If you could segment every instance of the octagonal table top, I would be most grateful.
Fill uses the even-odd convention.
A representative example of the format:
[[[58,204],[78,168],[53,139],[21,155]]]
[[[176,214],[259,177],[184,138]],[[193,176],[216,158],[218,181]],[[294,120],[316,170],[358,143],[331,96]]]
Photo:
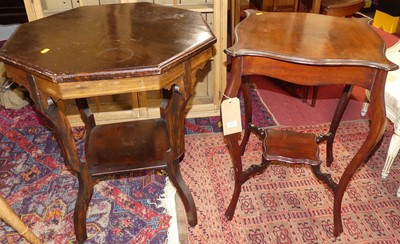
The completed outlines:
[[[129,4],[117,4],[94,6],[84,6],[21,25],[0,50],[0,60],[31,73],[40,75],[49,80],[59,83],[64,82],[124,78],[161,74],[177,64],[210,47],[217,40],[200,13],[182,9],[149,3],[131,3]]]

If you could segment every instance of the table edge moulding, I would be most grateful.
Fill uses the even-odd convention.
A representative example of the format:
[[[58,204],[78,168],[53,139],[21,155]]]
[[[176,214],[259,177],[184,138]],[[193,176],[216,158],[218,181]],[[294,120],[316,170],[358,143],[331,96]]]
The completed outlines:
[[[81,243],[87,238],[86,227],[86,217],[97,176],[147,169],[166,169],[169,178],[183,203],[189,225],[193,226],[197,225],[197,213],[193,198],[180,173],[179,164],[184,155],[184,121],[186,114],[185,109],[189,99],[193,96],[197,79],[196,75],[213,56],[213,46],[217,40],[209,27],[199,13],[174,7],[142,2],[124,6],[120,5],[89,6],[75,9],[22,25],[0,50],[0,60],[4,62],[7,75],[28,90],[36,108],[50,120],[68,169],[76,173],[79,181],[79,189],[74,212],[74,226],[77,242]],[[89,106],[87,98],[103,94],[105,89],[111,94],[155,90],[163,89],[163,99],[159,108],[160,117],[147,119],[104,124],[98,124]],[[95,23],[82,35],[74,33],[75,29],[67,28],[61,30],[56,39],[48,39],[47,43],[40,39],[43,30],[56,30],[58,25],[79,15],[81,23],[103,15],[120,19],[131,19],[131,26],[141,25],[140,29],[133,29],[128,33],[123,31],[110,34],[105,32]],[[71,125],[62,107],[64,99],[74,99],[86,129],[85,159],[80,158]],[[97,55],[105,50],[121,50],[119,42],[110,46],[94,45],[90,41],[101,35],[122,42],[137,32],[133,30],[139,30],[147,35],[146,42],[135,40],[123,46],[124,50],[130,50],[136,54],[120,63],[120,52],[105,56]],[[59,39],[65,40],[63,35],[77,37],[82,45],[75,45],[71,55],[65,58],[65,53],[71,53],[71,46],[58,44]],[[83,49],[87,54],[83,59],[89,62],[75,63]],[[108,29],[113,26],[113,22],[105,22]],[[165,36],[162,40],[158,38],[160,32]],[[153,13],[163,13],[160,17]]]
[[[334,195],[334,204],[333,208],[334,224],[333,234],[338,237],[343,231],[341,217],[341,207],[343,195],[350,180],[383,136],[386,121],[384,101],[384,87],[388,71],[398,69],[397,65],[389,61],[385,56],[385,43],[376,32],[372,30],[366,20],[341,18],[310,13],[275,13],[246,10],[247,17],[235,27],[235,44],[224,51],[232,58],[231,74],[222,100],[236,97],[239,89],[243,88],[245,113],[244,134],[240,143],[241,133],[228,134],[224,136],[233,163],[235,183],[232,198],[225,214],[228,219],[232,219],[243,184],[250,178],[263,172],[273,160],[288,163],[302,163],[310,165],[314,175],[331,189]],[[339,101],[328,132],[320,135],[282,130],[276,131],[270,128],[262,129],[252,123],[251,97],[248,79],[248,75],[264,75],[301,85],[318,85],[339,84],[344,85],[343,93]],[[371,90],[371,121],[369,134],[364,142],[344,171],[338,183],[328,174],[321,172],[320,167],[322,162],[319,158],[319,144],[326,141],[326,163],[329,168],[333,161],[333,145],[336,132],[349,100],[353,86],[358,86]],[[251,133],[255,134],[262,142],[263,150],[261,163],[243,170],[242,157]],[[363,38],[355,38],[355,33],[363,32]],[[224,117],[224,110],[220,112]]]
[[[214,57],[209,61],[210,65],[203,72],[207,73],[202,77],[203,81],[197,83],[195,94],[189,102],[187,108],[187,118],[215,116],[219,115],[219,108],[223,90],[225,89],[226,81],[226,55],[222,52],[227,46],[227,17],[228,5],[227,1],[221,0],[205,1],[193,0],[180,1],[176,0],[152,0],[153,3],[176,7],[194,11],[201,12],[203,16],[212,29],[218,41],[213,46]],[[154,90],[152,93],[140,91],[112,97],[106,94],[89,99],[89,104],[93,111],[96,120],[101,124],[113,122],[119,122],[150,118],[159,117],[158,105],[162,99],[161,94]],[[102,5],[119,3],[123,4],[139,2],[151,2],[146,0],[111,0],[105,1],[91,0],[67,1],[41,0],[24,0],[25,7],[29,21],[34,21],[50,15],[57,14],[78,7],[94,5]],[[65,107],[67,113],[67,117],[73,126],[79,126],[83,125],[82,121],[78,113],[75,109],[71,109],[72,105],[67,101]]]

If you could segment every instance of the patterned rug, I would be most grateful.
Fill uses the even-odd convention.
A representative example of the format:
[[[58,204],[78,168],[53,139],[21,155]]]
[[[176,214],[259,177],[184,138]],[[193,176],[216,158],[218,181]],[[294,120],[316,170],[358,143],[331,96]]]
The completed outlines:
[[[37,114],[31,106],[16,110],[7,110],[0,106],[0,192],[7,200],[10,205],[28,226],[46,243],[66,243],[75,241],[73,226],[73,211],[77,194],[78,184],[77,178],[66,169],[62,160],[57,142],[51,131],[51,127],[47,121]],[[87,243],[165,243],[168,239],[168,233],[171,217],[163,206],[164,190],[166,186],[166,177],[156,172],[147,171],[122,176],[105,178],[95,185],[94,192],[89,208],[87,220],[88,239]],[[187,119],[186,124],[186,133],[191,134],[220,131],[218,125],[219,117],[197,119]],[[276,124],[254,89],[252,89],[253,96],[254,122],[263,126],[267,126]],[[0,221],[0,243],[27,243],[11,227]],[[73,129],[81,158],[84,146],[85,130],[81,127]]]
[[[251,84],[252,106],[253,113],[252,122],[257,125],[261,127],[265,127],[277,125],[276,121],[271,113],[260,97],[260,95],[257,90],[255,84]],[[190,118],[186,119],[185,128],[185,134],[209,133],[216,132],[222,132],[222,127],[218,124],[222,117],[218,116],[211,116],[213,117],[197,118]],[[244,121],[244,102],[242,97],[242,93],[240,90],[238,96],[240,98],[240,102],[242,111],[242,121]]]
[[[69,172],[61,162],[58,144],[48,126],[47,121],[37,116],[32,107],[28,106],[18,110],[10,110],[0,109],[0,142],[1,146],[0,159],[0,191],[14,210],[22,219],[44,243],[66,243],[75,241],[73,229],[73,211],[77,194],[78,184],[77,178]],[[90,205],[87,219],[88,239],[87,243],[162,243],[166,241],[170,217],[160,205],[160,200],[166,181],[166,177],[149,171],[139,174],[122,176],[117,179],[107,178],[95,185],[94,192]],[[23,239],[4,222],[0,221],[0,243],[26,243]],[[80,127],[74,131],[79,148],[83,147],[84,130]]]
[[[344,231],[338,239],[333,236],[333,197],[329,189],[316,179],[308,166],[279,164],[273,164],[262,174],[251,179],[242,186],[242,190],[233,220],[229,221],[225,218],[224,213],[229,203],[233,189],[233,174],[230,157],[228,153],[221,134],[195,135],[186,137],[187,152],[181,167],[183,176],[193,193],[197,207],[200,224],[193,228],[188,227],[188,243],[221,243],[347,243],[400,243],[400,198],[396,197],[396,191],[400,184],[400,157],[397,158],[387,179],[382,179],[381,174],[390,138],[393,132],[393,127],[388,125],[381,145],[371,158],[354,177],[345,193],[342,208],[342,215]],[[336,182],[347,164],[366,137],[368,126],[366,121],[343,122],[338,131],[334,148],[335,160],[331,168],[322,167],[323,172],[331,173]],[[252,135],[244,157],[245,166],[261,162],[261,144],[256,137]],[[328,131],[328,124],[287,128],[291,130],[320,133]],[[325,159],[325,148],[321,146],[321,159]]]

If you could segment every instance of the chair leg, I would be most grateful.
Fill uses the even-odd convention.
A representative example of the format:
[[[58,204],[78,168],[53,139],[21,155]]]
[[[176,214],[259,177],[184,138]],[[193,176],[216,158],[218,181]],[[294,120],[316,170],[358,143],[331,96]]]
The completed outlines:
[[[318,88],[318,86],[314,86],[313,88],[312,101],[311,106],[314,107],[315,107],[317,97],[318,93],[319,86]]]
[[[294,0],[293,12],[298,12],[299,10],[299,1],[298,0]]]
[[[312,86],[313,90],[311,104],[312,107],[315,107],[317,95],[318,95],[318,88],[320,87],[316,86]],[[310,86],[304,86],[303,93],[303,98],[302,100],[304,103],[307,102],[309,90],[310,88]]]
[[[272,2],[273,10],[271,11],[276,12],[278,11],[278,5],[277,1],[279,0],[272,0]]]
[[[304,86],[303,93],[303,99],[302,100],[304,103],[307,102],[309,89],[309,86]]]
[[[364,116],[362,117],[366,116],[368,109],[369,105],[369,101],[367,97],[365,97],[362,107],[361,112],[361,116]]]
[[[388,154],[385,162],[384,167],[382,171],[382,178],[386,178],[388,176],[389,172],[394,160],[396,157],[400,149],[400,128],[399,128],[395,130],[395,134],[392,136],[388,151]]]
[[[397,197],[400,197],[400,186],[397,192]]]

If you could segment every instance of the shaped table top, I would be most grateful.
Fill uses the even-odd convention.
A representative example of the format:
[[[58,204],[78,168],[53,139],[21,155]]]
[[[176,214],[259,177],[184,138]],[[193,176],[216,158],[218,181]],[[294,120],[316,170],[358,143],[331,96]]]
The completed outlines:
[[[0,50],[0,60],[29,72],[43,76],[55,82],[63,82],[89,80],[112,79],[116,77],[125,78],[161,74],[177,64],[210,47],[217,41],[215,37],[200,13],[161,5],[146,3],[133,3],[131,4],[118,4],[94,6],[84,6],[21,25]]]
[[[381,69],[389,71],[398,68],[397,65],[389,61],[385,56],[385,43],[377,33],[371,29],[366,19],[346,18],[337,17],[308,13],[292,13],[262,12],[251,10],[246,10],[247,18],[238,25],[235,29],[236,41],[234,45],[226,50],[226,53],[232,56],[258,56],[271,58],[296,63],[315,65],[346,65],[363,66]]]

